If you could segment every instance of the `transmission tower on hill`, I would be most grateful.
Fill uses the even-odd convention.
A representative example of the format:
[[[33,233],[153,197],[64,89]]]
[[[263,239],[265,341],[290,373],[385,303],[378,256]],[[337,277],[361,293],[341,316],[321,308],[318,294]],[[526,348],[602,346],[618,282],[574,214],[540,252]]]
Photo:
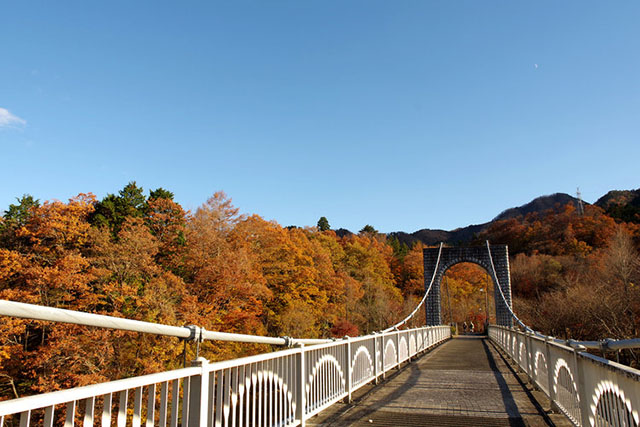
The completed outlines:
[[[577,191],[578,207],[578,212],[580,215],[584,215],[584,206],[583,201],[581,197],[581,193],[579,187],[577,187]]]

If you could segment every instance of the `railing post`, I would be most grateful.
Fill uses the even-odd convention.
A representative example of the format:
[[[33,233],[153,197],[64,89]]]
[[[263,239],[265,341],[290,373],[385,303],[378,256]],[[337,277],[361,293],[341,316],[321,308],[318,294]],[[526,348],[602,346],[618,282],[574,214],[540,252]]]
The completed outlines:
[[[375,331],[373,336],[374,340],[374,345],[373,349],[374,357],[374,383],[378,385],[379,379],[378,381],[379,371],[379,366],[378,368],[379,360],[378,347],[377,334]]]
[[[546,336],[545,339],[545,355],[547,367],[548,387],[550,403],[550,407],[552,410],[557,412],[557,407],[556,402],[557,398],[555,389],[553,381],[554,379],[554,367],[551,362],[551,358],[550,345],[549,343],[550,337]]]
[[[536,359],[533,348],[533,336],[531,332],[526,331],[527,336],[527,340],[528,352],[530,358],[529,363],[530,374],[529,376],[530,382],[537,386],[537,374]]]
[[[353,378],[353,372],[351,362],[352,355],[351,350],[351,344],[349,336],[345,336],[344,340],[346,343],[345,353],[346,361],[346,368],[345,366],[346,374],[346,386],[347,390],[346,403],[351,402]]]
[[[579,355],[579,351],[583,351],[587,349],[583,347],[584,348],[574,348],[574,365],[576,369],[576,385],[578,393],[581,418],[581,426],[590,426],[589,413],[590,408],[585,383],[583,361]]]
[[[381,345],[381,358],[382,378],[383,380],[386,379],[386,374],[385,357],[386,347],[385,338],[386,334],[383,332],[381,335],[382,340]]]
[[[197,359],[191,362],[191,366],[201,368],[201,375],[191,376],[189,384],[189,406],[188,423],[189,427],[206,427],[208,423],[207,415],[208,413],[208,388],[209,384],[208,377],[209,374],[207,370],[208,360],[199,356]]]
[[[515,351],[517,350],[517,346],[518,342],[517,343],[517,338],[516,336],[515,343],[515,347],[514,344],[515,331],[514,327],[510,327],[509,332],[509,340],[510,344],[509,346],[510,350],[510,354],[513,359],[516,359],[516,356]]]
[[[396,330],[395,334],[396,342],[396,363],[397,361],[396,368],[398,370],[400,370],[400,351],[399,353],[400,348],[399,344],[400,340],[400,331]]]
[[[300,349],[296,359],[296,377],[298,382],[296,389],[296,417],[300,422],[301,427],[306,427],[306,416],[305,412],[306,402],[306,386],[305,363],[305,351],[304,344],[299,344]]]
[[[523,342],[525,350],[526,361],[525,362],[526,364],[524,369],[530,383],[531,381],[531,358],[529,352],[529,348],[528,335],[526,331],[523,331],[522,334],[523,338]]]

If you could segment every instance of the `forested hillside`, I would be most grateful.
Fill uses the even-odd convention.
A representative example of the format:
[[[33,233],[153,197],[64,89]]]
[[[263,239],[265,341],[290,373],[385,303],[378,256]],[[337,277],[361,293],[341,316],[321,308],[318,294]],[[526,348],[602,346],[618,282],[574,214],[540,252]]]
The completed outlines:
[[[185,212],[169,191],[160,188],[147,194],[133,182],[99,201],[92,194],[81,194],[68,201],[38,201],[26,195],[6,210],[0,222],[0,299],[4,299],[173,325],[198,325],[210,330],[276,336],[313,337],[339,337],[372,332],[391,325],[413,309],[424,293],[421,241],[409,246],[394,236],[386,237],[367,224],[359,233],[333,232],[324,216],[314,228],[285,227],[256,215],[241,214],[224,193],[218,192],[194,212]],[[587,205],[581,214],[572,203],[497,220],[476,234],[473,244],[509,244],[515,309],[525,322],[543,332],[563,337],[586,339],[637,337],[640,313],[639,215],[615,216],[615,209],[627,209],[622,201],[605,206]],[[170,338],[1,317],[0,336],[0,398],[4,399],[180,367],[183,359],[183,342]],[[485,272],[464,263],[447,272],[445,320],[483,322],[486,311],[482,289],[490,287]],[[272,350],[266,346],[203,343],[202,355],[214,361]],[[187,361],[194,357],[194,347],[187,344]],[[629,363],[636,363],[634,354],[628,353]]]
[[[550,210],[495,222],[476,239],[508,244],[511,258],[511,272],[515,309],[524,321],[535,329],[557,337],[589,340],[609,338],[622,339],[640,336],[640,254],[638,250],[640,239],[640,215],[628,217],[633,221],[626,222],[609,214],[596,205],[586,205],[582,214],[570,202],[559,212]],[[622,356],[623,361],[638,366],[638,354],[626,351]]]
[[[352,336],[388,327],[414,306],[423,291],[420,247],[400,254],[370,226],[360,233],[339,237],[327,227],[286,228],[258,216],[241,214],[224,193],[217,193],[194,212],[185,212],[170,192],[159,188],[145,196],[143,189],[133,183],[99,201],[91,194],[81,194],[67,202],[51,201],[41,203],[26,195],[6,211],[0,225],[0,299],[4,299],[174,325],[196,324],[210,330],[276,336],[313,337]],[[183,346],[177,339],[1,317],[0,393],[7,398],[132,376],[181,366]],[[214,361],[270,349],[259,346],[207,343],[201,348],[205,356]],[[193,346],[188,346],[188,361],[193,355]]]
[[[418,242],[428,245],[434,245],[440,242],[444,242],[448,244],[457,245],[469,244],[481,233],[489,228],[494,222],[509,219],[513,219],[533,213],[542,213],[552,210],[558,211],[562,210],[565,205],[570,204],[577,206],[579,201],[575,198],[567,194],[561,193],[557,193],[551,195],[541,196],[524,205],[507,209],[502,212],[491,221],[485,223],[469,225],[464,227],[460,227],[450,231],[427,229],[422,229],[412,233],[408,233],[402,231],[389,233],[389,235],[410,246]]]

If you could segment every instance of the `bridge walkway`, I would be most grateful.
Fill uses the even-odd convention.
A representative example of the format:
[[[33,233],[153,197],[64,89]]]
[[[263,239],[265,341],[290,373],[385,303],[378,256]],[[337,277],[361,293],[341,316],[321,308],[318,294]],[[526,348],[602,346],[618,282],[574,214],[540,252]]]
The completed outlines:
[[[540,393],[531,389],[506,362],[485,336],[461,336],[449,341],[407,366],[378,386],[370,388],[350,404],[338,404],[334,410],[320,418],[309,420],[309,425],[338,426],[350,425],[357,426],[528,426],[571,425],[562,415],[547,415],[548,400]]]

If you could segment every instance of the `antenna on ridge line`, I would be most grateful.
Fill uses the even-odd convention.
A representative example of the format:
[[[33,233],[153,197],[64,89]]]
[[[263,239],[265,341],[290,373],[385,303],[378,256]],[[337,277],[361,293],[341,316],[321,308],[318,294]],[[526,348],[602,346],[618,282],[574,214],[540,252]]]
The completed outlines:
[[[581,197],[581,193],[579,187],[577,187],[577,191],[576,193],[578,201],[578,211],[580,215],[584,215],[584,206],[583,201]]]

